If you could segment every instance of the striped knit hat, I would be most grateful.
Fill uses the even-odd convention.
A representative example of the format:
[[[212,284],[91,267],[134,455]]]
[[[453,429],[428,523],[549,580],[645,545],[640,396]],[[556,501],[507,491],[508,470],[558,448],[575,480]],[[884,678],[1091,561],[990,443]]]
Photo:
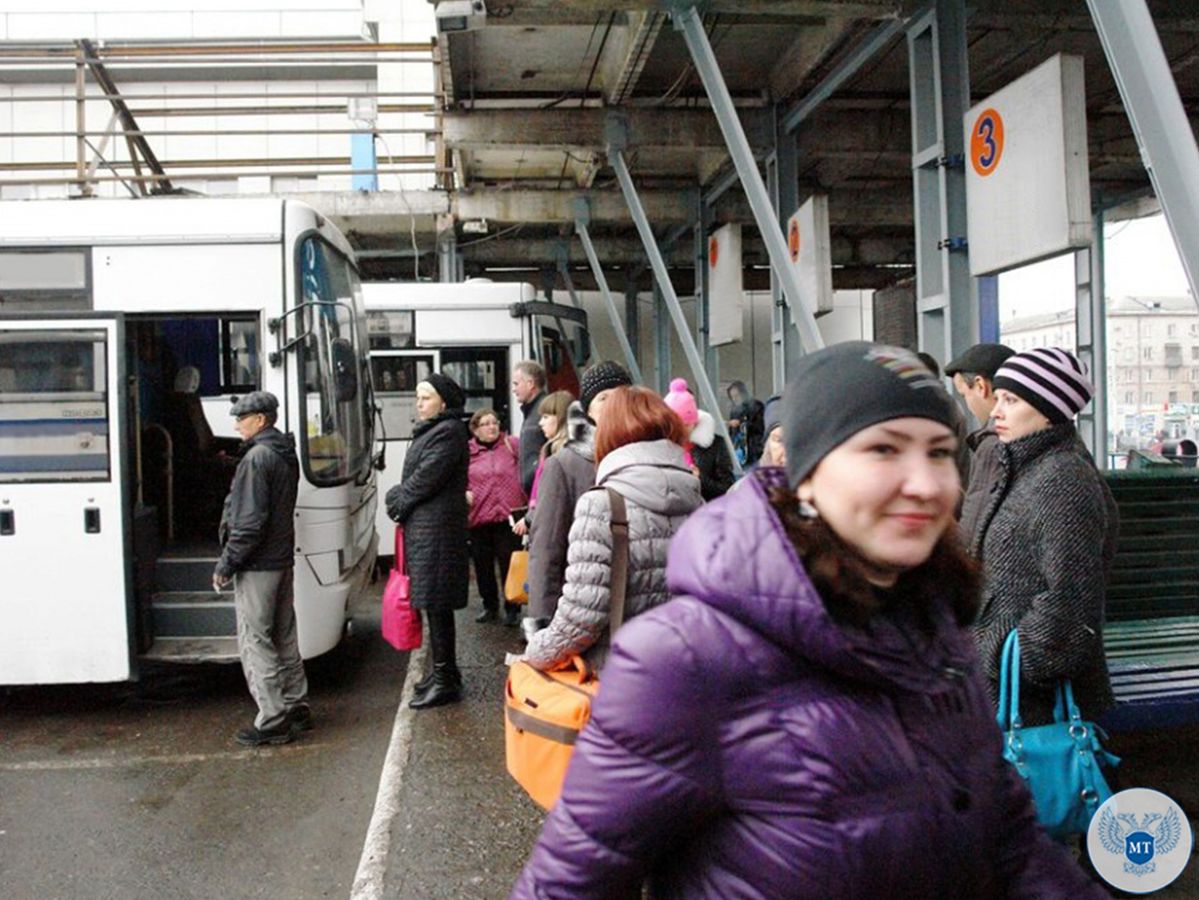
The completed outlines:
[[[1072,353],[1060,348],[1038,348],[1012,355],[998,370],[993,381],[994,390],[1005,389],[1029,403],[1054,424],[1062,424],[1070,421],[1085,407],[1092,397],[1093,389],[1085,367]]]

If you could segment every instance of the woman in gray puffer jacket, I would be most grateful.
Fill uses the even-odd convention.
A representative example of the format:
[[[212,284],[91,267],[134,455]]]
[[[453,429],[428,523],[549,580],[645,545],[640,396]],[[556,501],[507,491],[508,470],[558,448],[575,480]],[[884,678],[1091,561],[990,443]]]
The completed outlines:
[[[689,515],[702,504],[699,482],[686,464],[682,444],[686,432],[681,421],[654,392],[642,387],[621,387],[612,392],[596,434],[597,486],[615,490],[625,498],[629,523],[629,573],[624,616],[627,620],[668,600],[665,571],[670,539]],[[523,658],[537,669],[549,670],[567,662],[575,654],[581,654],[592,670],[599,671],[607,655],[612,549],[610,504],[606,490],[591,490],[579,498],[570,532],[565,583],[551,624],[531,637]]]

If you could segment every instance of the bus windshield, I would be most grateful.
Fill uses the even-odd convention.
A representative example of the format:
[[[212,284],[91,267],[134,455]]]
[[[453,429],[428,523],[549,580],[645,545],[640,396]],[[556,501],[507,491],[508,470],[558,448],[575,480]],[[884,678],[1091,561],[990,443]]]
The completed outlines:
[[[359,276],[348,259],[316,235],[306,237],[299,245],[298,276],[302,303],[310,304],[300,317],[306,334],[301,353],[304,425],[302,429],[301,454],[308,479],[317,486],[332,486],[360,476],[370,464],[373,401],[366,359],[363,317],[354,313],[361,308]]]

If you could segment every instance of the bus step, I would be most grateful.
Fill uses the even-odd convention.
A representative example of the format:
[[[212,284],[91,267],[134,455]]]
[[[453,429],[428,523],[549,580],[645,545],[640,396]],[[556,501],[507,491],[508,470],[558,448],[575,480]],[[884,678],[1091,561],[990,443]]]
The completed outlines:
[[[236,637],[201,637],[193,638],[170,637],[155,639],[148,651],[140,657],[142,660],[177,663],[231,663],[239,661]]]
[[[155,594],[151,599],[152,633],[157,637],[187,638],[236,637],[236,617],[232,595],[224,592],[218,594],[210,590],[206,592],[164,592]]]
[[[211,591],[213,572],[217,562],[217,557],[161,557],[156,561],[155,582],[158,591],[191,591],[196,592]]]

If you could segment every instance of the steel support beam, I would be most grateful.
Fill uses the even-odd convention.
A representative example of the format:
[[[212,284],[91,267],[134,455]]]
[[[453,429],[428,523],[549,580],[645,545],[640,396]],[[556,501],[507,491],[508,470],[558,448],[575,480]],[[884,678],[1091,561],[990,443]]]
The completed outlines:
[[[668,391],[671,378],[672,362],[670,331],[668,324],[670,313],[667,308],[662,290],[655,276],[653,284],[653,335],[655,350],[655,382],[657,391],[663,395]]]
[[[1191,296],[1199,303],[1199,173],[1199,151],[1170,68],[1145,0],[1086,0],[1156,194],[1161,203],[1191,289]]]
[[[1076,350],[1079,358],[1088,368],[1094,391],[1092,403],[1078,416],[1078,431],[1099,469],[1109,469],[1107,449],[1108,423],[1107,355],[1106,348],[1106,308],[1104,262],[1104,214],[1101,208],[1094,216],[1092,246],[1074,253],[1076,294]]]
[[[806,348],[812,350],[822,348],[824,343],[809,304],[803,302],[797,271],[790,263],[785,239],[777,223],[766,188],[739,119],[730,94],[717,64],[700,15],[694,7],[672,11],[675,27],[682,32],[695,67],[700,76],[720,126],[757,224],[767,248],[773,270],[782,282],[791,313]]]
[[[914,23],[907,32],[911,95],[913,196],[915,207],[917,285],[918,345],[943,364],[978,341],[979,325],[966,249],[966,197],[964,163],[963,115],[969,101],[965,17],[962,0],[936,0],[934,9]]]
[[[784,115],[781,125],[783,133],[791,133],[822,104],[902,33],[907,24],[905,19],[893,19],[879,24],[854,51],[800,101]]]
[[[569,272],[569,247],[566,239],[560,239],[555,242],[553,258],[558,275],[570,298],[572,305],[582,309],[582,303],[575,289],[574,284]]]
[[[726,443],[735,473],[739,475],[741,471],[722,411],[695,344],[648,220],[645,214],[621,150],[613,148],[609,150],[609,161],[615,171],[629,208],[630,214],[644,244],[656,281],[673,322],[703,403],[712,415],[716,423],[718,433]]]
[[[171,192],[174,188],[149,143],[141,133],[136,121],[90,40],[79,40],[77,44],[82,54],[84,62],[88,67],[96,81],[110,98],[110,102],[120,118],[121,123],[127,134],[127,140],[135,170],[140,175],[140,168],[136,160],[139,154],[155,177],[156,185],[153,190],[157,192]]]
[[[624,293],[625,305],[625,318],[628,336],[631,345],[634,349],[636,357],[640,357],[641,343],[639,292],[636,275],[632,266],[627,266],[624,271],[625,277],[625,289]]]
[[[75,76],[76,164],[77,186],[81,196],[91,196],[93,192],[90,182],[85,178],[89,173],[86,164],[86,147],[87,141],[86,132],[85,63],[81,49],[76,61]]]
[[[580,204],[575,225],[575,229],[582,243],[598,287],[603,298],[617,339],[625,358],[627,367],[635,382],[645,383],[634,351],[620,317],[617,307],[590,236],[588,228],[588,209],[586,204]]]
[[[711,335],[710,278],[707,243],[711,222],[711,208],[700,199],[696,204],[696,225],[693,236],[693,248],[695,273],[694,294],[696,305],[696,321],[697,339],[702,349],[705,370],[712,385],[718,385],[720,380],[718,348],[710,344]]]
[[[455,283],[463,281],[463,260],[458,248],[456,230],[453,218],[449,216],[439,216],[437,223],[436,249],[438,268],[438,280],[443,283]],[[416,248],[408,250],[414,257],[414,274],[419,281],[419,253],[413,252]]]
[[[781,394],[803,352],[797,329],[786,308],[786,299],[782,283],[772,272],[771,282],[772,360],[772,385],[774,394]],[[798,134],[776,127],[776,148],[774,163],[770,170],[773,202],[779,227],[785,229],[789,218],[799,207],[798,172]]]
[[[495,151],[529,149],[583,153],[604,150],[607,110],[602,108],[554,108],[550,109],[521,109],[518,116],[510,109],[446,113],[443,118],[443,138],[447,146],[456,149]],[[621,110],[628,124],[631,143],[644,155],[664,151],[723,151],[725,146],[720,131],[706,109],[661,109],[629,107]],[[770,124],[766,110],[741,110],[751,142],[761,149],[768,145]],[[871,135],[870,122],[865,116],[854,117],[853,126],[843,129],[847,146],[853,146],[858,135]]]

